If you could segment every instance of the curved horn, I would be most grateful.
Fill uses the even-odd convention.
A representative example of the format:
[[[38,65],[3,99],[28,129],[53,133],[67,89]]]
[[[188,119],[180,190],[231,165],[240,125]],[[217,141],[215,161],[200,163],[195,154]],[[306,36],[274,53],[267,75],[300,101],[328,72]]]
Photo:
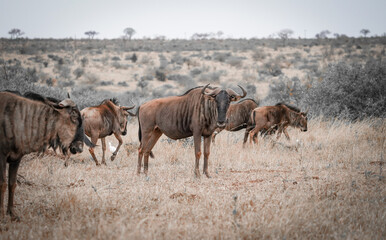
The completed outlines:
[[[209,82],[208,84],[204,86],[201,92],[202,94],[206,94],[205,93],[206,88],[211,84]]]
[[[66,99],[62,101],[58,104],[60,107],[66,107],[70,106],[71,107],[75,107],[76,105],[73,101],[69,99]]]
[[[247,94],[246,90],[242,87],[239,85],[238,85],[241,89],[243,93],[244,94],[240,97],[243,98],[247,95]]]
[[[122,107],[123,110],[130,110],[134,108],[135,106],[135,105],[131,107]]]

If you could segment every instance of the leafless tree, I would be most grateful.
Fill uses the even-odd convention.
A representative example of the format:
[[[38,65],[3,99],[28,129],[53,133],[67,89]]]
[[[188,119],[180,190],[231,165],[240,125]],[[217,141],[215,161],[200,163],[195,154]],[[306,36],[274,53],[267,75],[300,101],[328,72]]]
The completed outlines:
[[[91,30],[84,33],[84,34],[88,36],[90,38],[88,39],[93,39],[95,35],[100,34],[98,32]]]
[[[136,32],[133,28],[129,27],[127,28],[125,28],[123,32],[124,32],[125,35],[130,41],[132,37]]]
[[[283,41],[283,46],[287,45],[286,44],[287,39],[294,33],[293,30],[289,29],[285,29],[281,30],[279,33],[278,31],[278,35]]]
[[[359,32],[364,35],[365,38],[367,34],[370,33],[370,30],[366,29],[363,29]]]
[[[11,29],[8,33],[11,35],[11,39],[18,38],[23,35],[24,35],[24,31],[23,33],[20,29],[14,28],[15,29]]]
[[[324,30],[314,36],[318,39],[327,39],[329,34],[330,34],[332,33],[328,30]]]

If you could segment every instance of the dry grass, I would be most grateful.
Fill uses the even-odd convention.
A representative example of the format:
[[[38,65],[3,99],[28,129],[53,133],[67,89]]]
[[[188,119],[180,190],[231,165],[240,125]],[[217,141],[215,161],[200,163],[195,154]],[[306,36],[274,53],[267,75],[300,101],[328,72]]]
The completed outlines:
[[[136,176],[137,153],[132,151],[137,143],[137,126],[133,125],[124,142],[128,144],[119,153],[115,162],[107,161],[108,166],[96,167],[90,158],[87,150],[79,156],[74,156],[69,168],[65,168],[62,159],[48,154],[40,160],[34,155],[25,156],[19,171],[24,178],[19,177],[20,183],[16,191],[16,209],[21,217],[21,222],[11,222],[8,217],[0,223],[0,239],[188,239],[295,239],[386,239],[385,177],[382,169],[386,132],[386,123],[383,119],[371,120],[355,123],[323,121],[315,119],[309,122],[309,132],[303,133],[293,129],[289,131],[292,139],[289,143],[283,136],[277,143],[269,139],[260,140],[259,146],[241,148],[243,132],[231,133],[222,132],[216,139],[216,145],[211,148],[210,164],[209,169],[213,178],[195,179],[193,172],[194,156],[192,147],[176,142],[159,141],[154,149],[155,159],[150,159],[149,176]],[[116,145],[115,138],[107,139]],[[99,149],[97,156],[102,157]]]

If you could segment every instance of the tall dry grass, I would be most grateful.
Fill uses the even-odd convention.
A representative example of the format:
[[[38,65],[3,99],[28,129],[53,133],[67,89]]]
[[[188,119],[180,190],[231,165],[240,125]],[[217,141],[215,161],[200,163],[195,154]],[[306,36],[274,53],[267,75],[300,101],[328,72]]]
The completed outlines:
[[[259,145],[242,148],[242,132],[231,133],[223,132],[216,139],[216,144],[211,147],[210,164],[209,168],[212,178],[195,179],[193,172],[194,159],[193,148],[180,142],[169,143],[162,138],[154,148],[155,159],[150,159],[149,176],[136,176],[137,154],[135,150],[137,143],[137,125],[130,125],[130,130],[125,139],[126,146],[122,148],[114,162],[107,161],[108,166],[96,167],[87,150],[79,156],[74,156],[69,167],[65,168],[62,159],[49,154],[39,160],[34,154],[24,157],[19,172],[20,184],[16,191],[16,209],[21,217],[21,222],[11,222],[8,217],[0,223],[0,239],[236,239],[385,239],[386,234],[385,181],[383,169],[386,129],[385,119],[375,119],[353,123],[315,119],[309,121],[309,131],[305,133],[290,129],[291,141],[268,139],[260,140]],[[116,145],[116,140],[112,137],[107,140]],[[100,145],[96,156],[101,157]]]

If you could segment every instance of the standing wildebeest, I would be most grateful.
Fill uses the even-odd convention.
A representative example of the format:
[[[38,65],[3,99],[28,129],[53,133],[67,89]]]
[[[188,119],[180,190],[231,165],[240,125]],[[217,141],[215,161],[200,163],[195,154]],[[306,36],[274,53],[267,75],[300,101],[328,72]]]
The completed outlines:
[[[300,128],[302,132],[303,131],[307,131],[307,113],[302,112],[297,108],[287,104],[279,103],[274,106],[269,106],[259,107],[253,110],[251,114],[251,120],[254,127],[250,132],[250,142],[255,141],[253,142],[257,143],[257,134],[261,131],[265,131],[268,133],[276,128],[277,128],[278,132],[277,140],[283,131],[288,140],[290,138],[286,129],[289,126]]]
[[[227,114],[227,121],[226,125],[225,130],[230,131],[238,131],[246,127],[244,138],[244,144],[246,143],[248,136],[251,124],[251,120],[250,116],[253,109],[257,108],[260,103],[252,99],[244,99],[239,102],[230,105]],[[214,144],[216,135],[221,132],[225,128],[217,128],[214,132],[212,136],[212,141]]]
[[[246,96],[246,91],[240,86],[243,92],[242,97],[230,89],[224,90],[220,88],[208,88],[209,84],[204,87],[197,87],[189,90],[184,94],[180,96],[175,96],[157,99],[152,100],[140,106],[138,110],[139,134],[140,145],[139,147],[137,173],[140,174],[142,162],[142,157],[144,157],[144,173],[147,174],[148,170],[148,159],[152,149],[162,134],[164,134],[170,138],[175,140],[193,136],[194,140],[195,154],[195,173],[196,177],[200,177],[199,168],[199,161],[201,154],[201,136],[204,136],[204,164],[203,171],[206,176],[210,177],[208,171],[208,160],[210,149],[211,135],[217,127],[225,127],[226,121],[226,113],[229,107],[230,101],[237,101]]]
[[[5,191],[7,186],[6,179],[6,163],[9,163],[8,184],[9,195],[7,212],[14,221],[18,219],[14,211],[13,204],[17,173],[21,158],[27,153],[43,151],[50,146],[59,146],[65,155],[69,151],[74,154],[83,151],[83,145],[76,144],[79,140],[83,141],[82,119],[79,111],[74,102],[69,99],[66,99],[57,104],[48,100],[40,101],[31,100],[8,92],[1,92],[0,95],[0,215],[4,217],[4,203]]]
[[[122,140],[121,135],[126,135],[127,129],[128,115],[134,116],[136,115],[128,111],[129,110],[134,108],[135,106],[131,107],[127,107],[119,106],[118,101],[114,98],[112,99],[105,99],[100,105],[86,108],[81,111],[82,116],[84,119],[84,126],[86,135],[90,137],[93,144],[96,144],[98,139],[100,138],[102,143],[102,149],[103,153],[102,158],[102,164],[106,164],[105,158],[105,154],[106,146],[105,137],[112,134],[116,137],[119,142],[119,144],[111,157],[112,162],[115,158],[123,141]],[[95,155],[93,146],[89,150],[97,166],[100,165]]]

